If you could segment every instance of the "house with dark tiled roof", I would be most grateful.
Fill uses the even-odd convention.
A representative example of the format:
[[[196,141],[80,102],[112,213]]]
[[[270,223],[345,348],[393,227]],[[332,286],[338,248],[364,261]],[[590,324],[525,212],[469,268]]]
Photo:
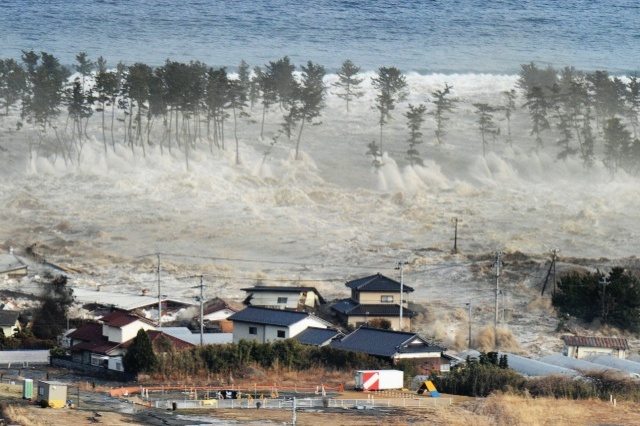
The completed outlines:
[[[380,329],[362,326],[340,339],[333,341],[328,345],[333,348],[362,353],[387,360],[395,364],[399,361],[404,360],[414,363],[421,372],[436,371],[449,371],[453,357],[445,354],[446,348],[431,344],[415,333]]]
[[[4,310],[0,310],[0,327],[3,332],[5,337],[10,337],[12,336],[21,329],[18,319],[20,313],[17,311]]]
[[[294,337],[297,340],[302,344],[321,347],[322,346],[326,346],[334,340],[344,337],[344,334],[339,330],[332,328],[326,328],[308,327],[308,328]]]
[[[561,337],[564,342],[563,354],[568,357],[581,359],[591,356],[604,355],[608,355],[624,359],[628,356],[629,346],[627,339],[610,337],[577,336],[575,335],[566,335]]]
[[[69,350],[74,362],[91,365],[117,371],[124,371],[122,359],[128,348],[140,329],[145,329],[153,345],[157,346],[164,335],[178,351],[195,345],[157,330],[151,321],[137,315],[115,310],[101,319],[99,323],[88,323],[67,334],[65,338],[69,343]]]
[[[326,303],[324,299],[320,294],[315,287],[289,286],[253,286],[255,287],[243,288],[242,290],[248,293],[243,303],[246,305],[277,309],[284,309],[300,311],[312,310],[321,305]]]
[[[366,324],[373,319],[383,319],[389,321],[392,329],[397,330],[411,329],[411,320],[416,314],[408,308],[408,294],[414,291],[413,288],[378,273],[374,275],[350,281],[345,284],[351,291],[351,298],[336,302],[332,307],[342,321],[349,326],[356,327]],[[400,324],[401,306],[402,300],[402,324]]]
[[[248,340],[256,340],[261,343],[264,343],[294,337],[310,327],[325,328],[331,327],[330,323],[310,313],[277,309],[273,309],[250,306],[236,313],[229,317],[229,320],[233,321],[233,342],[236,343],[243,339]]]

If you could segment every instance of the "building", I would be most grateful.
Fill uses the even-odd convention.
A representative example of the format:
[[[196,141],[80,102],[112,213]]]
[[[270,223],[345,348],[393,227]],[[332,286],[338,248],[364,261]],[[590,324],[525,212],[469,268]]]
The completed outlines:
[[[356,330],[340,339],[332,341],[329,346],[335,348],[354,352],[358,352],[390,361],[394,365],[403,360],[410,361],[415,364],[418,369],[425,372],[432,371],[449,371],[453,357],[445,354],[446,348],[430,344],[415,333],[386,330],[361,326]]]
[[[164,297],[160,298],[146,295],[147,294],[130,294],[79,288],[74,288],[73,293],[75,300],[95,313],[97,317],[105,313],[107,314],[114,309],[122,311],[131,312],[149,311],[149,316],[153,317],[157,320],[158,305],[160,304],[162,312],[162,316],[172,316],[185,309],[200,305],[194,301],[187,301]]]
[[[315,287],[298,287],[257,286],[241,289],[248,293],[243,303],[249,306],[256,306],[275,309],[285,309],[299,311],[313,310],[322,304],[326,303]]]
[[[347,282],[345,285],[351,290],[351,297],[333,304],[332,308],[343,322],[349,326],[356,327],[367,324],[374,319],[385,320],[389,321],[393,330],[411,330],[411,320],[416,314],[408,308],[408,293],[413,292],[413,288],[378,273],[374,275]],[[402,300],[402,324],[400,324],[400,304]]]
[[[3,277],[7,279],[20,279],[28,275],[28,267],[26,263],[21,259],[15,255],[14,255],[12,251],[10,253],[6,253],[0,254],[0,277]]]
[[[55,381],[38,381],[37,384],[38,392],[37,390],[36,402],[41,405],[46,403],[46,406],[54,408],[60,408],[66,406],[67,396],[67,384]]]
[[[583,336],[567,335],[561,337],[564,342],[563,355],[570,357],[579,359],[599,355],[608,355],[623,359],[627,358],[629,347],[627,339],[608,337],[597,337]]]
[[[228,317],[245,308],[242,304],[221,299],[216,297],[216,298],[209,300],[203,304],[203,318],[206,325],[219,329],[223,333],[232,333],[233,329],[233,323],[227,319]],[[199,318],[199,312],[196,317]]]
[[[5,337],[9,337],[13,336],[17,332],[19,332],[21,328],[19,323],[18,318],[20,314],[18,311],[4,310],[0,310],[0,327]]]
[[[115,311],[100,320],[100,323],[88,323],[67,334],[65,339],[69,344],[72,360],[77,363],[124,372],[124,367],[122,361],[127,349],[131,344],[141,328],[146,331],[154,347],[158,346],[163,337],[167,338],[178,351],[195,345],[183,340],[156,330],[154,324],[149,320],[133,314],[121,311]]]
[[[284,310],[280,309],[273,309],[250,306],[230,316],[229,320],[233,321],[233,342],[236,343],[243,339],[248,340],[256,340],[261,343],[271,342],[277,340],[295,337],[309,327],[324,328],[328,328],[332,325],[310,313]]]

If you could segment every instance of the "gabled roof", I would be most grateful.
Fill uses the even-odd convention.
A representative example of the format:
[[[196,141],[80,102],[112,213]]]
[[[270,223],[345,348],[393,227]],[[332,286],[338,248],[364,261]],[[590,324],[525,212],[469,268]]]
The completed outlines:
[[[0,310],[0,326],[6,327],[7,326],[15,326],[15,324],[18,318],[20,313],[18,311]]]
[[[250,306],[243,310],[232,315],[228,319],[235,322],[241,322],[257,324],[281,326],[288,327],[305,319],[312,316],[312,315],[306,312],[291,311],[285,310],[265,308]],[[324,322],[326,321],[314,316],[313,317],[319,321]]]
[[[158,297],[151,296],[112,292],[100,290],[100,291],[81,288],[74,288],[73,295],[76,301],[85,304],[94,304],[105,306],[112,306],[116,308],[128,311],[145,308],[150,308],[157,309],[158,303]],[[172,303],[187,306],[199,306],[199,304],[192,301],[179,300],[165,297],[160,299],[161,303]]]
[[[140,321],[150,325],[155,326],[154,322],[148,319],[139,316],[134,314],[121,311],[113,311],[100,319],[100,321],[109,326],[119,328],[123,327],[132,323],[136,321]]]
[[[338,330],[330,328],[323,329],[323,328],[312,327],[308,327],[308,328],[294,337],[297,340],[302,344],[320,346],[325,344],[335,338],[340,338],[344,336],[344,334]]]
[[[195,345],[200,345],[200,334],[193,332],[186,327],[163,327],[162,332]],[[203,338],[202,340],[204,345],[215,344],[225,344],[233,342],[233,333],[215,333],[203,333]]]
[[[400,293],[401,283],[379,273],[374,275],[350,281],[345,284],[348,288],[362,292],[395,292]],[[414,292],[413,288],[403,284],[402,286],[404,293]]]
[[[374,356],[387,357],[392,357],[398,354],[407,353],[424,353],[443,352],[447,349],[435,345],[431,345],[420,337],[415,333],[369,328],[363,326],[341,339],[331,342],[330,346],[336,348],[355,352],[359,352]]]
[[[629,347],[627,339],[607,337],[574,336],[567,335],[562,337],[566,345],[570,346],[593,347],[606,348],[622,350],[628,350]]]
[[[399,316],[400,306],[396,304],[360,304],[349,299],[338,302],[331,308],[347,316],[365,316],[378,317],[385,316],[394,317]],[[407,308],[403,308],[403,317],[413,318],[416,314],[411,310]]]
[[[212,313],[221,311],[227,309],[232,311],[237,312],[243,309],[244,307],[242,304],[226,300],[216,297],[216,298],[209,300],[204,303],[203,310],[204,315],[208,315]]]
[[[167,338],[173,345],[176,350],[181,350],[196,346],[194,344],[165,333],[161,331],[157,330],[150,330],[146,332],[155,348],[159,344],[160,340],[163,336]],[[129,342],[124,343],[130,343]]]
[[[67,335],[68,338],[76,340],[90,341],[94,341],[102,338],[102,325],[97,323],[88,323],[81,326]]]
[[[90,341],[84,341],[77,344],[71,347],[70,350],[73,352],[83,351],[87,351],[100,354],[107,355],[119,347],[125,345],[119,343],[113,342],[109,342],[107,338],[101,335],[101,338],[96,340]]]
[[[315,287],[301,286],[255,286],[251,287],[240,289],[249,293],[264,293],[268,292],[285,293],[290,293],[299,294],[305,292],[311,292],[315,293],[318,299],[321,304],[327,303],[325,301]]]
[[[0,255],[0,273],[9,273],[18,270],[27,268],[27,265],[23,262],[16,256],[12,253],[4,253]]]

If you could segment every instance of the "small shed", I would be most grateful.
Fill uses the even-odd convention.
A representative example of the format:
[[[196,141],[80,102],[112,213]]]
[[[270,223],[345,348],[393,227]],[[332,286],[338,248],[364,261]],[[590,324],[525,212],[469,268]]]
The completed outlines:
[[[54,408],[60,408],[66,406],[67,396],[67,384],[56,381],[38,381],[38,392],[36,402],[40,404],[46,404],[42,401],[46,401],[47,406]]]

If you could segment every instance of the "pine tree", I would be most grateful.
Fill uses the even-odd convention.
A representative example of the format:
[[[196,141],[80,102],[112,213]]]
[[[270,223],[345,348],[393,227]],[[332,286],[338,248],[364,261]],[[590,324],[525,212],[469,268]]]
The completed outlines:
[[[354,65],[351,60],[345,60],[342,64],[341,70],[337,72],[338,80],[331,85],[337,89],[337,91],[333,93],[340,98],[345,100],[347,112],[350,112],[349,105],[352,100],[361,98],[364,94],[360,87],[361,83],[365,80],[362,78],[358,78],[357,76],[361,68]]]
[[[240,80],[229,80],[229,84],[227,90],[227,108],[231,109],[234,121],[234,134],[236,149],[236,164],[240,164],[239,151],[239,142],[237,130],[238,118],[241,117],[248,116],[244,110],[247,106],[247,101],[246,92]]]
[[[367,145],[368,151],[367,149],[366,155],[368,155],[372,157],[372,165],[373,165],[375,169],[379,169],[382,165],[381,156],[381,154],[378,148],[378,146],[374,140],[368,144]]]
[[[296,144],[295,159],[299,160],[299,147],[302,134],[305,123],[318,126],[320,122],[315,121],[320,115],[322,110],[325,106],[325,97],[326,89],[324,84],[325,68],[321,65],[308,61],[307,66],[301,66],[301,80],[294,105],[291,110],[294,116],[300,122],[300,126]]]
[[[250,66],[246,61],[242,60],[238,67],[238,74],[239,90],[240,88],[242,98],[246,100],[248,99],[251,86]]]
[[[13,59],[6,59],[4,60],[0,60],[0,101],[1,99],[0,109],[4,109],[5,115],[9,115],[9,108],[15,104],[20,100],[26,88],[26,73],[19,63]]]
[[[136,374],[143,372],[152,372],[157,367],[158,361],[151,341],[146,331],[142,328],[138,330],[136,337],[128,348],[123,360],[123,365],[127,373]]]
[[[476,109],[478,128],[480,131],[483,149],[483,156],[486,157],[486,151],[488,144],[487,136],[495,135],[498,131],[498,128],[493,120],[493,115],[497,110],[496,108],[484,103],[474,103],[473,105]]]
[[[502,93],[506,98],[506,103],[502,109],[505,114],[505,118],[507,122],[507,141],[512,149],[513,147],[513,142],[511,124],[511,120],[512,114],[516,109],[516,105],[515,100],[517,95],[515,89],[512,89],[508,91],[503,91]]]
[[[446,115],[454,110],[457,100],[448,98],[452,87],[445,83],[445,88],[442,90],[437,90],[431,93],[434,99],[435,110],[428,114],[434,116],[436,122],[435,137],[440,146],[443,142],[443,138],[446,134],[445,125],[449,119]]]
[[[407,88],[406,77],[396,67],[381,67],[378,71],[378,78],[372,78],[372,85],[378,92],[376,99],[376,107],[380,113],[379,123],[380,129],[380,152],[383,152],[383,127],[392,118],[391,113],[395,108],[396,104],[406,99],[407,95]]]
[[[536,147],[538,148],[542,147],[544,143],[541,136],[544,131],[550,129],[550,125],[548,119],[548,114],[549,104],[546,96],[541,86],[535,86],[526,94],[527,102],[524,106],[529,108],[532,124],[531,135],[535,135]]]
[[[416,145],[422,144],[422,134],[420,130],[425,119],[426,106],[422,104],[415,106],[409,103],[408,110],[405,114],[407,121],[407,125],[409,129],[409,140],[408,138],[409,148],[407,152],[409,162],[412,166],[417,164],[422,166],[424,164]]]
[[[604,160],[605,165],[612,175],[621,167],[625,166],[632,147],[632,142],[631,133],[617,116],[606,120],[604,128]]]

